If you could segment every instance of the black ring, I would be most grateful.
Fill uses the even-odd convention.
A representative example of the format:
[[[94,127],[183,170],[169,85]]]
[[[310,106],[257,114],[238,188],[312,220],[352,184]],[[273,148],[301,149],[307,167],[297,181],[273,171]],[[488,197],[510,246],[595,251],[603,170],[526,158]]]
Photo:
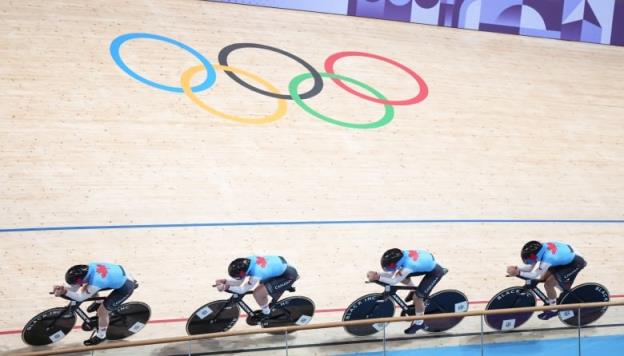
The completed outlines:
[[[312,76],[314,80],[314,85],[309,91],[300,95],[301,99],[307,99],[315,96],[323,89],[323,81],[319,72],[308,63],[294,54],[281,49],[265,45],[253,43],[235,43],[225,47],[219,52],[218,57],[219,64],[226,66],[228,65],[227,58],[231,52],[238,49],[245,48],[256,48],[268,50],[282,54],[294,60],[306,68]],[[226,70],[225,72],[228,76],[239,84],[255,92],[269,97],[283,99],[291,100],[293,99],[291,95],[273,93],[253,86],[242,80],[234,73]]]

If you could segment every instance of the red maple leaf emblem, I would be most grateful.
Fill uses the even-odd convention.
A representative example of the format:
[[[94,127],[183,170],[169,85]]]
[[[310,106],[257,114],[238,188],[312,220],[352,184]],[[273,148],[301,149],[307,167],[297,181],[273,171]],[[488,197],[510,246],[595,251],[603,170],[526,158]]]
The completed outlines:
[[[557,250],[557,248],[555,244],[553,243],[547,243],[547,249],[551,251],[552,254],[556,254]]]
[[[98,264],[96,267],[96,271],[102,278],[106,278],[106,277],[108,273],[107,267],[104,265]]]
[[[256,264],[260,266],[261,268],[265,268],[267,264],[267,262],[265,258],[261,256],[257,256],[256,259]]]
[[[409,256],[413,261],[417,261],[419,257],[419,256],[418,252],[414,250],[410,250],[409,252]]]

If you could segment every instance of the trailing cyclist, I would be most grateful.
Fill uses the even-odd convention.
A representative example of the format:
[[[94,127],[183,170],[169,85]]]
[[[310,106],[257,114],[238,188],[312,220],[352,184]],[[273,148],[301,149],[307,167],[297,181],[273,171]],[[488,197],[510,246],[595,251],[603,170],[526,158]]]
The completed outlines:
[[[90,338],[84,341],[84,345],[89,346],[96,345],[105,340],[109,322],[109,311],[114,311],[126,300],[131,296],[135,288],[135,282],[133,278],[125,272],[122,266],[109,263],[92,262],[87,265],[76,265],[69,268],[65,275],[65,279],[66,285],[57,285],[53,286],[53,292],[56,297],[65,296],[76,301],[81,302],[93,296],[103,289],[114,289],[103,301],[99,306],[97,310],[98,322],[98,329],[94,332]]]

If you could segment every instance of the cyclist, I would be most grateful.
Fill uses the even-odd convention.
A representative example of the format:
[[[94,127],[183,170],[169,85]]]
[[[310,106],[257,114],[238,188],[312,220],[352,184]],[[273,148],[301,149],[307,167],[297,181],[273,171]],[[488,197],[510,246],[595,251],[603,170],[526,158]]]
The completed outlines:
[[[125,272],[122,266],[109,263],[94,263],[86,265],[75,265],[68,269],[65,275],[65,279],[66,285],[57,285],[53,286],[53,293],[57,296],[65,296],[76,301],[81,302],[93,296],[103,289],[114,289],[103,301],[99,306],[97,310],[98,322],[98,329],[92,334],[90,338],[84,341],[84,345],[88,346],[97,345],[106,339],[106,333],[109,321],[109,317],[108,312],[116,310],[124,301],[128,299],[135,289],[135,282],[133,278]]]
[[[562,290],[566,290],[570,289],[577,275],[587,264],[583,257],[569,245],[561,242],[548,242],[542,243],[538,241],[529,241],[523,247],[521,251],[521,258],[525,265],[521,266],[507,266],[507,274],[514,276],[519,276],[533,280],[543,281],[548,299],[548,305],[553,305],[557,304],[557,292],[555,288]],[[559,313],[554,310],[547,310],[537,316],[541,319],[546,321]]]
[[[291,289],[293,284],[299,277],[295,268],[289,265],[285,259],[281,256],[250,256],[243,258],[237,258],[230,263],[228,269],[228,275],[234,279],[220,279],[216,280],[215,287],[220,291],[229,291],[238,294],[243,294],[252,289],[259,283],[258,287],[254,289],[253,294],[254,298],[261,309],[254,312],[250,317],[250,321],[254,323],[258,323],[270,315],[270,308],[274,302],[278,301],[284,291]],[[244,283],[245,277],[249,277],[246,283]],[[270,304],[268,298],[270,295],[272,299]]]
[[[400,282],[409,286],[416,286],[410,277],[423,276],[417,288],[406,297],[406,301],[413,300],[415,311],[415,315],[420,316],[424,315],[425,308],[423,299],[427,298],[434,287],[448,271],[437,263],[434,257],[430,252],[423,250],[401,250],[397,248],[393,248],[385,251],[381,258],[381,266],[384,272],[368,271],[367,278],[371,281],[379,281],[391,285],[395,285]],[[424,320],[414,320],[408,328],[404,332],[407,334],[413,334],[424,327]]]

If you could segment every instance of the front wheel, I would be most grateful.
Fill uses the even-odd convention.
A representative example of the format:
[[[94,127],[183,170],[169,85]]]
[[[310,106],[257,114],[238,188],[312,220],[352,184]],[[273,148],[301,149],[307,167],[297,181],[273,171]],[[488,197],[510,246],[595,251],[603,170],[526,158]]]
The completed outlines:
[[[231,303],[227,300],[218,300],[206,304],[195,311],[189,318],[187,322],[186,329],[188,335],[192,335],[203,334],[227,331],[235,325],[240,315],[240,309],[237,304]]]
[[[388,298],[384,298],[382,294],[377,293],[373,293],[360,297],[348,306],[343,315],[342,321],[361,320],[379,318],[392,317],[395,311],[394,304],[392,300]],[[364,336],[371,335],[383,329],[386,325],[382,324],[368,324],[366,325],[359,325],[345,326],[345,330],[349,333],[356,336]]]
[[[458,313],[468,311],[469,304],[466,296],[461,292],[457,290],[443,290],[432,295],[426,302],[425,311],[425,315],[432,315],[444,313]],[[424,330],[431,332],[440,332],[449,330],[461,322],[464,317],[452,317],[454,318],[434,319],[424,320],[425,325]]]
[[[22,340],[27,344],[34,346],[42,346],[57,342],[63,338],[71,331],[75,324],[76,320],[75,314],[65,307],[56,307],[40,313],[31,319],[25,326],[22,331]]]
[[[107,339],[112,340],[119,340],[130,336],[142,330],[148,321],[151,315],[151,309],[147,304],[140,302],[130,302],[122,304],[117,310],[110,312],[109,320],[109,324],[107,332]]]
[[[584,283],[563,294],[559,304],[563,305],[568,304],[602,302],[608,302],[610,299],[608,290],[602,285],[595,283]],[[589,308],[567,310],[559,309],[559,317],[562,322],[571,326],[582,326],[590,324],[600,318],[606,311],[608,307],[595,307]]]
[[[522,287],[511,287],[501,291],[492,298],[486,306],[486,310],[490,310],[525,307],[534,307],[536,304],[535,296],[529,291]],[[485,321],[487,325],[496,330],[510,330],[519,327],[527,321],[532,316],[533,312],[521,312],[517,313],[501,314],[489,315],[485,315]]]

